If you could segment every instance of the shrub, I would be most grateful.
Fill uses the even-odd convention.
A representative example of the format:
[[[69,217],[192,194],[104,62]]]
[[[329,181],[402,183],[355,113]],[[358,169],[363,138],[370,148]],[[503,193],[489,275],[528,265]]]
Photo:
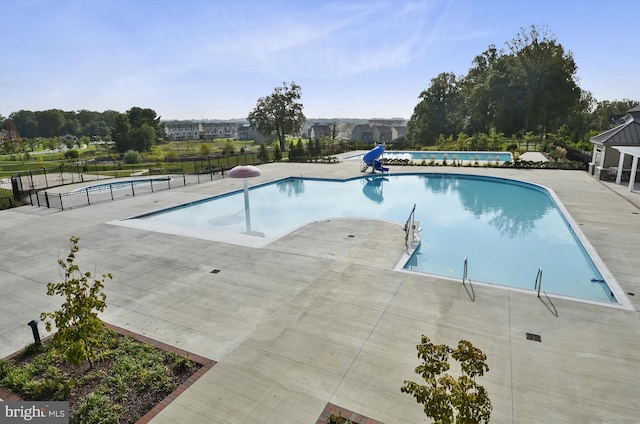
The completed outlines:
[[[64,153],[64,157],[67,159],[75,159],[79,158],[79,154],[78,150],[73,149],[69,149]]]
[[[79,365],[84,359],[88,360],[91,367],[97,346],[101,343],[100,333],[103,328],[103,323],[98,317],[97,312],[103,312],[106,307],[106,296],[102,291],[106,278],[112,279],[111,274],[103,274],[101,279],[95,278],[91,272],[81,272],[75,261],[76,255],[79,250],[78,244],[79,238],[71,235],[70,239],[72,246],[66,260],[59,259],[58,263],[64,275],[64,281],[56,283],[51,282],[47,284],[47,294],[51,296],[60,295],[66,300],[57,311],[42,313],[40,317],[45,323],[47,331],[52,331],[52,320],[58,330],[53,339],[54,343],[64,349],[66,359],[72,364]]]
[[[141,162],[141,157],[140,153],[134,150],[129,150],[124,154],[123,159],[126,164],[137,164]]]
[[[423,378],[425,385],[405,380],[400,392],[411,394],[419,404],[423,404],[425,414],[436,422],[477,424],[489,422],[492,406],[486,390],[474,380],[476,376],[481,376],[490,369],[486,364],[486,356],[469,342],[465,340],[460,340],[457,347],[453,348],[443,344],[439,345],[433,344],[424,334],[421,338],[421,343],[417,345],[418,357],[423,361],[414,371]],[[449,358],[450,354],[453,359],[459,362],[462,376],[455,378],[446,372],[450,369]]]

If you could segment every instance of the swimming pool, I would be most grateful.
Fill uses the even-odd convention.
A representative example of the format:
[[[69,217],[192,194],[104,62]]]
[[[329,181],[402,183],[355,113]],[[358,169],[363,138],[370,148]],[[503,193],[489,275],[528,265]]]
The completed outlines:
[[[171,180],[171,177],[157,177],[155,178],[131,179],[94,184],[71,190],[70,193],[84,192],[88,191],[95,192],[117,190],[126,189],[130,189],[133,187],[137,187],[151,185],[155,182],[167,182]]]
[[[396,159],[401,160],[406,160],[421,164],[438,163],[448,162],[449,163],[458,163],[465,165],[496,163],[501,163],[513,161],[512,153],[506,152],[468,151],[384,151],[381,158],[388,161]],[[346,157],[345,160],[360,160],[365,155],[363,154]]]
[[[141,215],[129,220],[135,227],[212,239],[221,234],[258,239],[267,243],[307,223],[337,217],[366,217],[386,220],[403,224],[416,203],[416,218],[422,228],[422,243],[404,266],[407,270],[456,278],[462,278],[464,259],[468,257],[468,278],[473,281],[533,290],[539,266],[543,268],[543,290],[548,293],[606,302],[616,302],[615,297],[592,259],[546,189],[536,185],[498,178],[448,174],[404,174],[365,176],[344,181],[300,178],[290,178],[250,188],[250,209],[245,211],[242,190],[161,211]],[[233,237],[224,238],[219,241],[231,241]]]

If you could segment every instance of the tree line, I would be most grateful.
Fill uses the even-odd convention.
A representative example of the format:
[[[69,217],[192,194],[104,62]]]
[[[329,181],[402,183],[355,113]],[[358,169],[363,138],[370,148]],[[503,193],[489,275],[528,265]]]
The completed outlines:
[[[36,112],[24,110],[11,113],[8,118],[0,117],[0,127],[3,131],[3,137],[0,141],[0,148],[7,153],[13,153],[20,152],[23,142],[33,150],[39,139],[51,139],[66,136],[82,138],[89,140],[104,140],[113,141],[118,152],[123,153],[129,150],[148,151],[162,138],[163,128],[160,122],[160,118],[154,110],[146,108],[133,107],[124,113],[111,110],[100,112],[84,110],[67,112],[57,109]]]
[[[579,87],[576,74],[577,66],[571,52],[566,50],[546,29],[533,26],[527,32],[524,28],[513,40],[506,43],[507,50],[499,50],[493,45],[472,60],[472,66],[466,75],[460,76],[450,72],[444,72],[432,79],[429,87],[420,93],[418,103],[408,124],[408,140],[424,146],[436,145],[439,138],[457,137],[461,134],[471,135],[500,133],[508,137],[522,138],[526,134],[534,134],[542,138],[551,133],[561,133],[569,143],[589,139],[592,135],[608,129],[614,124],[611,118],[623,114],[639,102],[630,100],[597,102],[591,93]]]
[[[419,100],[408,123],[406,140],[409,146],[425,146],[458,145],[464,149],[496,139],[523,139],[534,136],[542,140],[549,135],[566,143],[581,143],[588,148],[588,140],[594,135],[610,128],[618,123],[616,119],[638,104],[638,100],[597,101],[591,93],[578,87],[577,66],[571,52],[566,50],[546,29],[532,26],[528,31],[524,29],[512,40],[506,43],[507,49],[499,50],[493,45],[473,59],[472,66],[465,76],[445,71],[432,79],[429,87],[420,93]],[[21,140],[65,136],[100,138],[113,141],[118,152],[123,153],[129,150],[148,151],[162,138],[162,126],[155,110],[133,107],[123,114],[115,111],[95,112],[85,110],[70,112],[54,109],[37,112],[22,110],[11,113],[7,119],[0,116],[0,125],[3,131],[0,140],[2,150],[11,153],[18,151]],[[301,100],[302,88],[294,82],[285,83],[275,89],[271,95],[259,98],[254,109],[247,116],[249,123],[262,134],[277,140],[281,151],[286,149],[286,136],[298,135],[305,121]]]

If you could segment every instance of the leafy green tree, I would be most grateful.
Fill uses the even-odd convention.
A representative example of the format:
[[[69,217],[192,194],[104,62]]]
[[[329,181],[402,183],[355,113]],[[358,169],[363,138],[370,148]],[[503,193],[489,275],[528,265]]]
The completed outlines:
[[[152,126],[146,123],[145,123],[138,127],[132,129],[130,133],[131,147],[135,150],[142,152],[151,151],[151,149],[155,144],[157,137],[156,132]]]
[[[598,102],[595,109],[591,115],[590,124],[590,129],[602,132],[614,127],[616,124],[616,119],[619,118],[627,113],[627,111],[640,104],[640,102],[627,99],[611,101],[604,101]]]
[[[40,136],[47,137],[61,136],[63,128],[65,124],[65,118],[63,112],[57,109],[53,109],[36,113],[38,125],[38,132]]]
[[[522,95],[520,99],[523,107],[522,128],[526,131],[531,130],[541,134],[557,129],[580,100],[581,91],[577,84],[576,79],[577,68],[571,52],[565,51],[563,46],[550,34],[544,29],[532,25],[527,33],[524,28],[511,42],[507,43],[515,59],[511,63],[511,82],[513,86],[518,86]]]
[[[276,143],[274,147],[274,161],[281,161],[283,157],[282,154],[279,143]]]
[[[466,340],[460,340],[456,349],[443,344],[439,345],[433,344],[424,334],[421,338],[421,343],[417,345],[418,357],[423,361],[414,371],[423,378],[425,384],[421,384],[411,381],[405,380],[400,392],[411,394],[417,402],[423,405],[425,414],[439,424],[470,424],[487,423],[490,417],[492,406],[486,390],[474,380],[476,376],[481,376],[490,369],[486,364],[486,355],[479,349]],[[456,379],[446,372],[450,369],[449,355],[459,362],[462,375]]]
[[[292,81],[289,85],[284,81],[282,86],[276,87],[270,96],[259,98],[254,109],[249,113],[248,118],[250,125],[263,135],[273,135],[277,136],[282,152],[285,150],[285,143],[286,135],[291,135],[299,132],[303,125],[306,119],[303,113],[303,105],[297,101],[301,99],[301,87]]]
[[[488,133],[495,124],[496,106],[498,101],[495,97],[497,94],[492,89],[497,77],[495,69],[495,64],[499,56],[499,53],[494,45],[490,45],[488,49],[480,55],[476,56],[473,62],[473,66],[465,77],[462,82],[461,93],[465,103],[465,108],[468,118],[468,122],[465,129],[469,134]]]
[[[111,137],[114,143],[115,143],[115,147],[118,152],[123,153],[130,149],[132,146],[130,142],[130,136],[131,128],[128,117],[124,114],[119,114],[116,118],[113,128],[111,130]]]
[[[153,109],[136,107],[133,107],[126,112],[129,119],[129,122],[132,128],[141,128],[145,124],[149,125],[154,131],[157,138],[160,134],[160,118]]]
[[[460,90],[456,76],[452,73],[442,73],[432,79],[430,87],[419,95],[422,100],[418,103],[407,126],[408,137],[412,141],[426,146],[435,145],[440,134],[448,135],[457,134],[461,129],[461,99],[459,94]]]
[[[234,154],[235,152],[235,147],[231,141],[229,140],[227,140],[224,145],[222,151],[223,154]]]
[[[207,143],[202,142],[200,146],[200,155],[204,157],[206,157],[210,155],[211,153],[211,146]]]
[[[79,151],[75,149],[70,149],[65,152],[64,153],[64,157],[67,159],[75,159],[79,158]]]
[[[14,123],[20,135],[25,138],[34,138],[39,136],[38,131],[38,123],[35,112],[24,110],[19,110],[21,111],[11,113],[8,118]]]
[[[79,365],[85,358],[89,363],[90,367],[94,367],[92,361],[95,356],[95,351],[99,343],[98,335],[103,328],[103,322],[98,318],[97,312],[103,312],[106,307],[106,296],[102,291],[106,279],[112,279],[111,274],[103,274],[101,279],[97,279],[89,272],[81,272],[79,266],[75,263],[76,255],[79,250],[79,238],[71,235],[70,240],[72,244],[70,252],[66,259],[59,259],[58,263],[64,275],[62,282],[51,282],[47,284],[47,294],[51,296],[58,295],[63,297],[64,301],[58,310],[51,312],[43,312],[39,318],[45,322],[47,331],[51,331],[53,322],[58,330],[53,338],[53,342],[64,349],[67,360],[72,364]]]
[[[269,160],[269,158],[267,148],[265,143],[261,143],[260,146],[258,154],[258,159],[262,162],[268,162]]]

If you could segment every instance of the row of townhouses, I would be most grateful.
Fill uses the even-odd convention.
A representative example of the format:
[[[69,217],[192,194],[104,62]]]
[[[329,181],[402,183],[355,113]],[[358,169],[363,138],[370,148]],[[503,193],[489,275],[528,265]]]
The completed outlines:
[[[329,140],[333,137],[340,139],[360,140],[366,143],[382,143],[394,141],[405,136],[407,128],[406,121],[398,120],[371,120],[366,124],[355,124],[343,123],[335,125],[312,123],[306,126],[302,134],[313,140],[325,138]],[[253,128],[247,123],[232,123],[226,122],[220,123],[169,122],[164,124],[165,135],[168,140],[178,141],[191,140],[207,140],[219,138],[224,138],[242,140],[254,140],[261,142],[268,139]]]

